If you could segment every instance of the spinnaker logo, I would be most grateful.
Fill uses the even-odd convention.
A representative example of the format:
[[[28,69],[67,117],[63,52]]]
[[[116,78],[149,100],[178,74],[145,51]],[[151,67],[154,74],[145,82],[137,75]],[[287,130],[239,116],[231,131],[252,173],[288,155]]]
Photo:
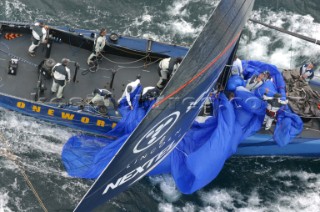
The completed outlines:
[[[133,150],[133,153],[137,154],[138,153],[143,151],[147,149],[157,142],[158,141],[168,132],[178,119],[180,115],[180,111],[176,111],[167,117],[163,119],[145,134],[136,145]]]

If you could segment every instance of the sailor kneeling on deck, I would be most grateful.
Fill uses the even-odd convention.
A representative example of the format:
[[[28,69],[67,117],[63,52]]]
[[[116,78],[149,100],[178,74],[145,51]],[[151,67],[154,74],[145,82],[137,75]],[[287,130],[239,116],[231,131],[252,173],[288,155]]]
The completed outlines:
[[[57,93],[56,96],[58,98],[63,98],[63,91],[66,84],[66,82],[70,82],[70,69],[66,66],[69,64],[70,60],[66,58],[63,58],[61,62],[62,63],[57,63],[52,69],[53,78],[53,83],[51,89],[51,90],[53,93]]]
[[[96,88],[93,92],[94,96],[89,103],[89,104],[98,106],[99,108],[103,107],[104,108],[108,108],[110,105],[110,100],[113,105],[114,110],[116,115],[118,115],[118,110],[117,112],[118,106],[115,100],[112,95],[112,94],[113,93],[106,89],[101,89]]]

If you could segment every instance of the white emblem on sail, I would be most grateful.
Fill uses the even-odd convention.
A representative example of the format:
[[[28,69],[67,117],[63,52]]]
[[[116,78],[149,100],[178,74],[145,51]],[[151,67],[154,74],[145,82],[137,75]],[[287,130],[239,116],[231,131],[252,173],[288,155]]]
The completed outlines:
[[[136,145],[133,150],[133,153],[137,154],[138,153],[147,149],[150,147],[162,138],[171,128],[175,123],[179,117],[181,112],[177,111],[172,113],[167,117],[163,119],[146,133],[140,140]]]

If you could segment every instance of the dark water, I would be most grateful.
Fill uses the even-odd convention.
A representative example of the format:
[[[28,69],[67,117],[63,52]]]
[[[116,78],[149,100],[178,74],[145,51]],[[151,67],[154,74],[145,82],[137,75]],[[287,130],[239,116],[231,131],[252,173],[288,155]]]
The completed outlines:
[[[229,159],[217,179],[200,191],[192,195],[183,195],[177,191],[170,176],[161,176],[150,178],[145,178],[128,190],[112,200],[112,201],[96,211],[308,211],[320,211],[320,159],[281,157],[234,157]],[[94,29],[105,27],[112,31],[127,35],[152,38],[160,41],[186,45],[190,45],[199,33],[218,1],[208,0],[178,0],[174,1],[164,0],[155,1],[147,0],[67,0],[0,0],[0,20],[27,21],[32,22],[36,19],[44,19],[53,25],[66,25],[79,28]],[[69,178],[61,163],[60,156],[63,145],[69,137],[76,133],[72,130],[23,116],[0,108],[0,131],[7,138],[11,150],[19,156],[26,172],[49,211],[71,211],[86,192],[93,181]],[[244,59],[257,59],[275,64],[284,68],[294,67],[311,58],[316,60],[319,56],[319,47],[267,29],[252,23],[248,23],[240,44],[238,55]],[[306,1],[296,0],[257,0],[252,17],[279,26],[316,38],[320,35],[320,5],[317,0]],[[0,211],[41,211],[41,208],[24,180],[17,165],[6,157],[0,156]],[[1,140],[0,147],[9,147]]]

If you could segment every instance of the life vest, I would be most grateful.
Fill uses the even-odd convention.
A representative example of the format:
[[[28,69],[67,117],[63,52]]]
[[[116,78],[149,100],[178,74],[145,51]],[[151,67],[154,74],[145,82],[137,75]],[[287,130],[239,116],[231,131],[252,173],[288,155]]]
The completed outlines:
[[[38,25],[34,25],[32,28],[33,32],[34,31],[39,35],[40,39],[41,40],[42,40],[43,34],[42,29],[43,27]]]
[[[97,47],[99,50],[103,50],[101,48],[103,45],[103,49],[106,44],[106,41],[104,36],[98,35],[100,36],[96,36],[94,40],[93,51],[96,51]],[[99,38],[103,40],[99,43],[98,44],[98,40]],[[100,46],[97,46],[98,45]]]
[[[62,65],[59,65],[54,67],[54,71],[55,71],[65,76],[65,80],[67,80],[68,82],[69,78],[67,70],[66,72],[66,67]]]
[[[171,58],[169,62],[168,70],[169,74],[170,75],[171,75],[174,69],[174,65],[177,64],[176,58]]]

